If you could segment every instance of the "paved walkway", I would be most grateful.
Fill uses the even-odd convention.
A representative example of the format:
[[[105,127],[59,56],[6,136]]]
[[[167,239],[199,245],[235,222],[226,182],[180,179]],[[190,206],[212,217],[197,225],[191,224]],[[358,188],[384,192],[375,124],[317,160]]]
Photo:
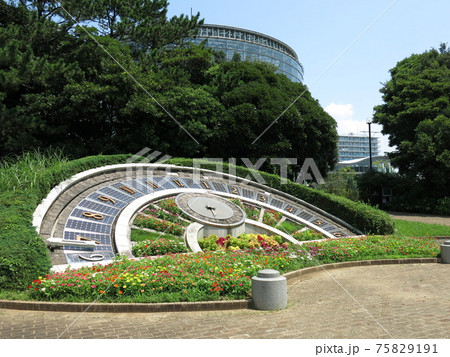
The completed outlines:
[[[434,224],[438,224],[450,226],[450,216],[441,216],[425,214],[411,213],[407,213],[387,212],[395,219],[399,219],[409,221],[414,221],[418,222]]]
[[[245,310],[202,312],[138,313],[76,313],[21,311],[0,309],[0,338],[92,338],[96,339],[105,338],[181,338],[185,339],[200,338],[396,338],[432,338],[437,339],[450,338],[450,264],[411,264],[356,267],[319,272],[298,279],[289,289],[289,307],[285,310],[268,312]]]

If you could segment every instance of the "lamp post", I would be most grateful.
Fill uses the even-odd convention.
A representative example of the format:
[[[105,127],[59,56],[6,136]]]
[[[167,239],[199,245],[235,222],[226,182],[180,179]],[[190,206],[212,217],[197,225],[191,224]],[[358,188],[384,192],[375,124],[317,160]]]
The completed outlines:
[[[371,137],[371,126],[372,122],[370,120],[368,121],[367,122],[369,130],[369,170],[372,170],[372,154]]]

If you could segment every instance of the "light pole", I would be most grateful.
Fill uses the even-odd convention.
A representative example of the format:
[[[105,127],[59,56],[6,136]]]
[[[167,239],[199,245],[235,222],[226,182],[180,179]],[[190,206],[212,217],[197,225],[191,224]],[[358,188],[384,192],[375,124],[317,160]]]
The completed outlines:
[[[369,120],[367,122],[369,129],[369,170],[372,170],[372,155],[371,138],[371,126],[372,122]]]

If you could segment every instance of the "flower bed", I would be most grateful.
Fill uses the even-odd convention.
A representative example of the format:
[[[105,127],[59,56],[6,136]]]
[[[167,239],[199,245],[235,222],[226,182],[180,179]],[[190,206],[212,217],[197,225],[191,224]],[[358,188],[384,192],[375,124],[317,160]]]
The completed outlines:
[[[173,214],[184,218],[189,220],[190,219],[177,205],[174,198],[169,198],[160,201],[156,203],[157,206],[164,210],[169,212]]]
[[[273,211],[275,210],[266,209],[263,215],[263,223],[268,225],[272,227],[275,227],[281,219],[283,216],[281,212]]]
[[[266,248],[268,249],[255,249],[251,252],[240,251],[234,252],[219,252],[207,254],[170,255],[154,259],[143,259],[136,261],[123,259],[106,266],[85,267],[77,270],[71,270],[38,278],[30,284],[29,290],[33,298],[41,300],[88,301],[100,298],[105,301],[138,302],[185,301],[198,301],[228,299],[240,299],[248,297],[251,289],[251,277],[257,274],[260,269],[269,268],[276,269],[282,272],[298,269],[304,266],[311,265],[311,261],[299,258],[306,254],[297,252],[297,259],[291,259],[292,253],[289,249]]]
[[[306,230],[302,232],[295,232],[291,234],[292,237],[299,241],[306,241],[315,240],[324,239],[324,235],[323,237],[322,233],[310,230]]]
[[[146,240],[136,243],[132,248],[132,252],[134,256],[139,257],[162,255],[170,253],[186,253],[187,249],[185,245],[182,241],[164,238],[160,238],[156,240]]]
[[[256,222],[259,218],[260,210],[258,207],[252,205],[244,204],[243,207],[244,210],[248,219],[256,220]]]
[[[325,263],[355,260],[427,257],[436,257],[439,253],[439,246],[432,238],[421,239],[385,236],[370,236],[359,238],[349,238],[304,244],[300,246],[292,244],[288,246],[261,247],[245,250],[208,253],[167,255],[159,258],[135,260],[122,259],[106,266],[87,267],[49,275],[34,280],[29,286],[30,297],[41,300],[80,301],[92,301],[99,298],[103,301],[128,302],[151,302],[198,301],[228,299],[239,299],[248,297],[251,290],[251,277],[256,275],[259,270],[268,268],[275,269],[283,273],[309,266]],[[308,260],[308,254],[313,258]]]
[[[253,234],[242,234],[237,237],[230,236],[224,237],[219,237],[216,235],[212,235],[198,240],[200,247],[205,251],[230,250],[232,251],[244,249],[273,247],[282,245],[287,248],[288,243],[282,243],[282,238],[279,236],[273,236]]]
[[[134,225],[139,226],[137,227],[152,229],[157,231],[175,235],[180,237],[184,232],[184,228],[181,224],[167,221],[150,216],[138,215],[134,221]]]
[[[166,211],[156,207],[152,205],[148,206],[141,212],[147,215],[149,215],[159,219],[174,223],[177,223],[183,226],[187,226],[191,223],[185,220],[181,219],[180,219],[179,215],[174,214],[170,212],[166,212]]]
[[[320,242],[307,243],[303,245],[310,253],[312,257],[324,263],[333,262],[375,259],[393,259],[404,258],[427,257],[436,257],[439,253],[439,248],[436,242],[433,238],[416,238],[383,236],[367,236],[369,237],[351,238],[347,238],[336,240],[327,240]]]

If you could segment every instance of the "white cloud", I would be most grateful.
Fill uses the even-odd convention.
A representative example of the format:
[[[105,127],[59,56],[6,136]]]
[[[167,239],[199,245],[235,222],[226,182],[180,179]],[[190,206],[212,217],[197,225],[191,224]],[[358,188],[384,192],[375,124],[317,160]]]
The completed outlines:
[[[358,135],[362,135],[363,130],[364,131],[368,131],[368,126],[365,122],[359,121],[352,119],[338,119],[337,122],[338,126],[337,127],[338,133],[341,135],[347,135],[351,134]]]
[[[350,134],[368,136],[368,125],[366,120],[359,121],[353,118],[354,112],[353,104],[340,104],[332,103],[323,109],[337,121],[337,130],[339,135],[348,135]],[[373,137],[379,137],[380,153],[381,154],[395,150],[389,146],[387,136],[381,135],[381,126],[374,123],[371,127]]]
[[[340,104],[332,103],[323,109],[335,119],[337,120],[346,119],[351,119],[353,116],[354,112],[353,105],[351,104]]]

